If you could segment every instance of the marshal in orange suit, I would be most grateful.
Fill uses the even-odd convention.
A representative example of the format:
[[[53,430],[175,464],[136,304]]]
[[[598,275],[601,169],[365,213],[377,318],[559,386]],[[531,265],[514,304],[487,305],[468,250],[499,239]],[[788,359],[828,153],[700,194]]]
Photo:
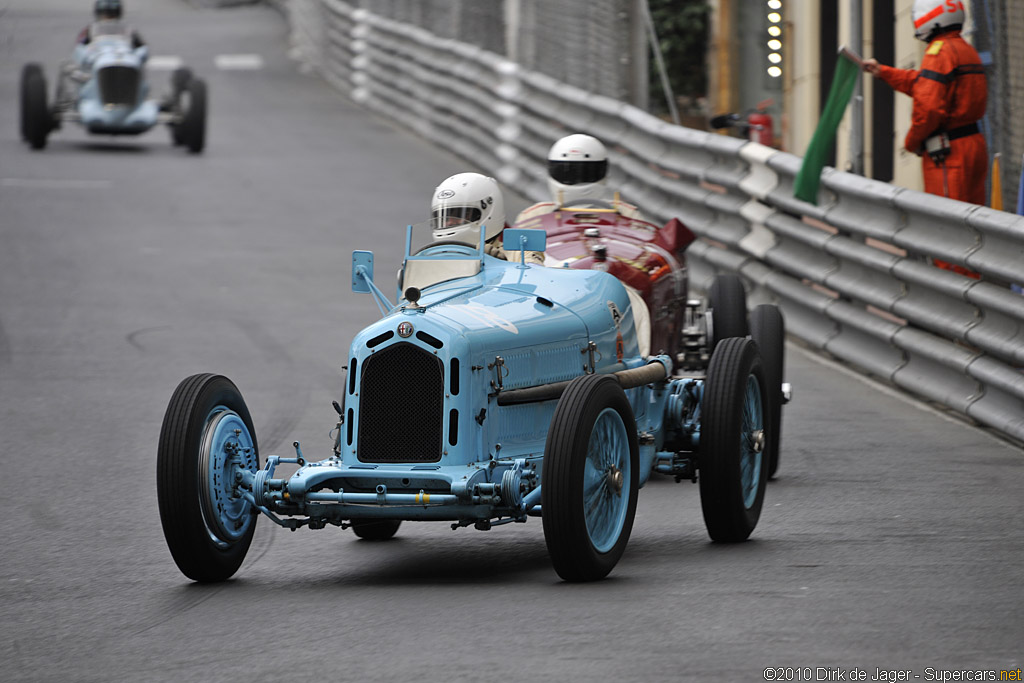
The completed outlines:
[[[985,189],[988,161],[986,143],[977,123],[985,114],[987,102],[987,82],[981,60],[976,50],[962,38],[960,33],[964,20],[963,3],[959,0],[915,0],[912,13],[916,37],[929,44],[919,70],[895,68],[880,64],[874,59],[865,60],[864,69],[884,81],[894,89],[913,97],[912,123],[904,142],[906,150],[922,156],[923,175],[926,192],[976,204],[986,205]],[[950,269],[969,275],[965,269],[954,265]],[[936,261],[937,266],[949,268],[947,263]]]

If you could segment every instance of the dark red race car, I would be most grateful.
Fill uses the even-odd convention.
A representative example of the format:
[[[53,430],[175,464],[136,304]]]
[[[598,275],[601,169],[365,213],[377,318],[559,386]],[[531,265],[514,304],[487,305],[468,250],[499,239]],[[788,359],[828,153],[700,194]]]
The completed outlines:
[[[770,383],[783,389],[769,409],[774,426],[766,449],[769,459],[769,476],[773,476],[778,468],[779,436],[781,425],[781,405],[789,400],[789,385],[783,385],[784,327],[781,315],[775,306],[758,306],[748,322],[744,287],[739,277],[728,274],[716,276],[709,291],[706,303],[689,298],[686,250],[697,236],[678,219],[673,219],[662,227],[642,219],[636,208],[618,201],[606,202],[588,199],[585,204],[559,207],[547,213],[531,215],[517,222],[515,228],[543,229],[547,234],[545,266],[578,269],[600,269],[614,275],[626,285],[633,305],[641,354],[662,353],[678,359],[680,367],[698,371],[707,365],[707,356],[723,338],[752,336],[760,345]]]

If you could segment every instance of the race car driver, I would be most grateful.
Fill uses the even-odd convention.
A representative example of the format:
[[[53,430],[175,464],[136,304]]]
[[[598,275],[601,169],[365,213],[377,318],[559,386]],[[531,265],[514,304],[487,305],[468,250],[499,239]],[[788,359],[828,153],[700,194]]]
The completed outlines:
[[[576,133],[562,138],[553,144],[548,153],[548,185],[553,201],[534,204],[523,211],[516,218],[516,224],[524,220],[555,211],[562,207],[589,207],[594,202],[613,205],[623,215],[630,218],[643,219],[637,207],[617,199],[607,186],[608,155],[605,146],[597,139],[589,135]]]
[[[485,251],[488,255],[505,260],[519,261],[521,252],[516,250],[504,251],[502,235],[506,227],[503,195],[498,184],[493,178],[477,173],[459,173],[448,178],[435,188],[431,202],[431,230],[435,241],[449,240],[460,241],[475,246],[481,226],[485,232]],[[525,251],[525,263],[543,265],[544,257],[543,252]]]
[[[141,48],[145,43],[138,32],[127,27],[121,21],[123,10],[121,0],[96,0],[94,7],[94,22],[80,32],[77,40],[77,44],[88,45],[97,35],[130,35],[133,49]]]

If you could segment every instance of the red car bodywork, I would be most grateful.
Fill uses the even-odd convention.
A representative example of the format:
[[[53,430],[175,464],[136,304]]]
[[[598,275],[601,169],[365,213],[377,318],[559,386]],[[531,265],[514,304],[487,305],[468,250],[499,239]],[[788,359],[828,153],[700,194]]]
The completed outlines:
[[[651,353],[666,353],[673,358],[679,352],[680,332],[688,288],[685,249],[697,237],[676,218],[662,227],[638,219],[627,217],[612,209],[563,208],[546,214],[525,219],[513,227],[520,228],[543,229],[547,234],[546,256],[548,265],[554,260],[569,268],[606,270],[639,293],[648,307],[651,323]]]

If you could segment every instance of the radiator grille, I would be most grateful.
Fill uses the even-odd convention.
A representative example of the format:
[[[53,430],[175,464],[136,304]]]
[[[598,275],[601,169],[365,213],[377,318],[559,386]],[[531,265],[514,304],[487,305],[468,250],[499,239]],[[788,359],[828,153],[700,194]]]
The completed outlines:
[[[364,360],[359,395],[358,457],[361,462],[436,462],[441,459],[443,420],[444,379],[442,362],[437,357],[410,343],[399,343],[383,349]]]
[[[104,105],[120,105],[135,106],[138,95],[139,71],[133,68],[122,66],[108,66],[100,70],[97,75],[100,94]]]

